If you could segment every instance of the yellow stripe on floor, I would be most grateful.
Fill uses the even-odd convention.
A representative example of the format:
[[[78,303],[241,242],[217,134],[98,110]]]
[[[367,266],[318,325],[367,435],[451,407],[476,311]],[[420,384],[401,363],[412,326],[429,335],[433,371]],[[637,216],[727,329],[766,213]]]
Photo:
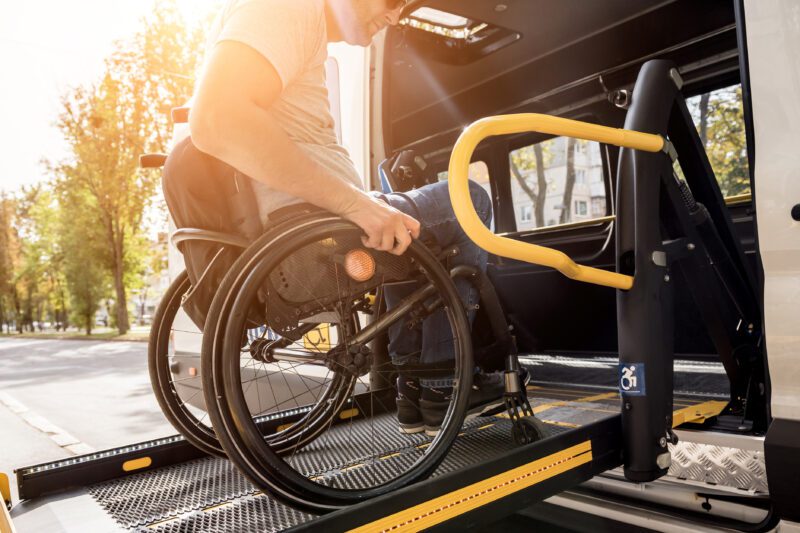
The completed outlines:
[[[706,420],[718,415],[726,407],[728,402],[724,401],[709,401],[677,410],[673,412],[673,427],[679,426],[685,423],[702,423]]]
[[[533,413],[538,414],[553,408],[560,407],[570,406],[571,403],[585,403],[608,399],[616,398],[619,394],[616,392],[609,392],[607,393],[599,394],[575,399],[573,400],[565,400],[547,403],[537,406],[533,408]]]

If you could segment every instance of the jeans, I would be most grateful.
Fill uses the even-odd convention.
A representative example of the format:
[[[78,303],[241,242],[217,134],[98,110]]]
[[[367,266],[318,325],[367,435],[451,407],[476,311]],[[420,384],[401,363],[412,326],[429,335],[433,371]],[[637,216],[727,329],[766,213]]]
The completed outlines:
[[[460,265],[475,266],[485,272],[488,254],[469,239],[456,219],[450,200],[447,182],[439,182],[403,193],[375,194],[396,209],[413,217],[421,223],[420,239],[427,241],[435,241],[442,249],[454,245],[459,248],[459,254],[451,258],[449,264],[451,268]],[[453,334],[444,309],[439,309],[411,329],[406,321],[397,322],[389,329],[389,353],[395,365],[422,363],[438,363],[452,360],[454,356]],[[470,180],[469,189],[471,198],[480,219],[489,228],[492,216],[491,199],[484,189]],[[470,325],[474,318],[479,296],[478,292],[467,280],[460,278],[455,281],[456,289],[466,307]],[[390,308],[415,289],[414,283],[391,286],[385,288],[387,307]],[[452,378],[428,379],[419,380],[423,387],[447,387],[452,385]]]

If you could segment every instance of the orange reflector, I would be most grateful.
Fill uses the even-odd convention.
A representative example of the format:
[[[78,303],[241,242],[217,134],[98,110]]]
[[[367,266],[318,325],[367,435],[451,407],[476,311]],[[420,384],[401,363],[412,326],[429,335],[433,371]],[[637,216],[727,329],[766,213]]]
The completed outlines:
[[[152,465],[152,460],[149,456],[137,459],[131,460],[124,462],[122,467],[125,472],[129,472],[141,469],[146,468]]]
[[[189,372],[190,377],[196,377],[198,373],[197,368],[195,367],[190,367],[188,372]]]
[[[345,255],[344,264],[346,273],[354,280],[360,282],[366,282],[374,276],[376,269],[376,264],[374,259],[370,253],[364,249],[352,249]]]

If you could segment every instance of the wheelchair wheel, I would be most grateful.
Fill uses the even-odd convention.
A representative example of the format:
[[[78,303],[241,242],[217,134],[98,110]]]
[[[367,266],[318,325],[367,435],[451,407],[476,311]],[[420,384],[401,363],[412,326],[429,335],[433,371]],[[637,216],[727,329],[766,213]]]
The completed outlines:
[[[225,452],[217,438],[206,406],[200,369],[201,365],[197,355],[202,345],[202,333],[197,331],[192,321],[181,309],[182,298],[191,288],[187,273],[183,271],[176,278],[165,293],[155,314],[148,345],[148,364],[151,383],[158,402],[165,416],[175,429],[190,443],[208,454],[225,457]],[[310,412],[309,416],[319,417],[323,408],[336,410],[347,397],[348,383],[337,380],[332,388],[319,398],[320,406]],[[269,437],[275,439],[278,445],[296,445],[301,441],[291,426]],[[262,328],[250,330],[249,335],[256,342],[264,338],[264,332]],[[303,434],[304,439],[312,439],[311,432]],[[339,400],[334,396],[333,391],[339,391]],[[176,350],[176,341],[184,350]]]
[[[158,402],[165,416],[177,431],[191,444],[207,453],[224,457],[224,452],[215,435],[203,404],[203,397],[201,379],[197,372],[199,361],[193,362],[197,358],[189,353],[185,355],[176,353],[174,343],[177,340],[188,347],[195,346],[199,348],[201,341],[201,334],[181,308],[182,299],[191,287],[187,273],[183,270],[170,285],[155,313],[148,344],[148,364],[151,383]]]
[[[316,512],[325,512],[384,494],[430,475],[441,462],[461,428],[471,386],[472,358],[469,325],[462,303],[447,272],[424,246],[415,241],[403,257],[363,249],[360,229],[335,217],[317,215],[261,238],[232,266],[211,306],[217,314],[213,333],[206,330],[205,341],[212,344],[204,354],[203,365],[209,364],[215,407],[211,409],[221,442],[230,459],[259,487],[293,505]],[[453,353],[453,361],[437,365],[418,364],[411,369],[418,377],[452,385],[452,393],[440,403],[441,428],[436,437],[399,434],[392,389],[370,390],[368,373],[397,372],[393,366],[372,366],[369,343],[392,327],[411,328],[432,314],[438,314],[445,331],[443,335]],[[307,395],[308,391],[291,386],[287,378],[300,374],[313,375],[326,392],[280,438],[265,436],[258,417],[254,418],[251,383],[243,379],[242,365],[256,367],[278,362],[299,364],[288,372],[263,367],[264,376],[271,375],[273,380],[263,388],[271,394]],[[246,335],[253,323],[262,323],[284,346],[259,357],[259,364],[243,363],[242,349],[253,352]],[[381,315],[374,295],[385,284],[413,285],[408,296]],[[321,321],[337,328],[323,348],[309,347],[303,335]]]

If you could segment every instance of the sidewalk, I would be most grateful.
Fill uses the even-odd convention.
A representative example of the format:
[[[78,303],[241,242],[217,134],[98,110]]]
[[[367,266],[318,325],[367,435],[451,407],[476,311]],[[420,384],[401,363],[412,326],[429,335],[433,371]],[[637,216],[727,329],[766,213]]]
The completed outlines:
[[[91,335],[87,336],[84,331],[73,330],[65,332],[61,331],[25,332],[20,334],[16,332],[6,333],[0,333],[0,338],[22,338],[39,339],[62,340],[90,340],[147,342],[150,330],[150,326],[133,326],[127,334],[123,335],[119,335],[117,329],[107,328],[98,328],[92,331]]]

